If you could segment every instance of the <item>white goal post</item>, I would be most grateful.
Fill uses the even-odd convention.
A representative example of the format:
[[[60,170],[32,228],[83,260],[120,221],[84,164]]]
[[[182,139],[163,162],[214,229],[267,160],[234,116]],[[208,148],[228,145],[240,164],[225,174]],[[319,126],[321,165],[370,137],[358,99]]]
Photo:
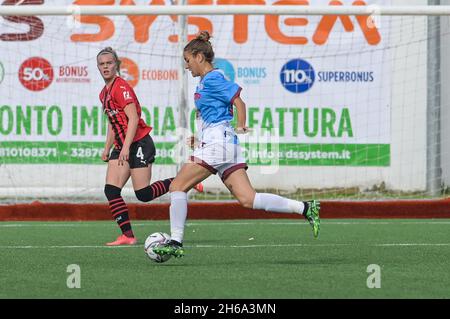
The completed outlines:
[[[265,15],[371,15],[394,16],[439,16],[450,15],[450,5],[426,5],[384,6],[377,5],[359,6],[320,6],[278,5],[274,6],[256,5],[176,5],[172,6],[156,5],[145,6],[141,5],[101,6],[90,5],[88,6],[75,5],[63,6],[49,6],[28,5],[24,6],[0,6],[0,15],[4,16],[9,15],[21,16],[34,15],[47,15],[56,16],[79,15],[104,15],[108,16],[127,15],[234,15],[238,14]]]

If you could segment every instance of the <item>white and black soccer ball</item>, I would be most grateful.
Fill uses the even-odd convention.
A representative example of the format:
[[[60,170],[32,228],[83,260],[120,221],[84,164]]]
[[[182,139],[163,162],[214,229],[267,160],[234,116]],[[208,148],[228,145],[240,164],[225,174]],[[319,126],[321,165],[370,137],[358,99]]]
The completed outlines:
[[[161,232],[157,232],[148,236],[146,240],[145,239],[144,249],[147,256],[153,261],[158,263],[162,263],[165,262],[171,258],[171,255],[167,255],[161,256],[157,254],[153,251],[153,248],[157,247],[159,245],[164,244],[170,241],[170,237],[171,236],[166,233]]]

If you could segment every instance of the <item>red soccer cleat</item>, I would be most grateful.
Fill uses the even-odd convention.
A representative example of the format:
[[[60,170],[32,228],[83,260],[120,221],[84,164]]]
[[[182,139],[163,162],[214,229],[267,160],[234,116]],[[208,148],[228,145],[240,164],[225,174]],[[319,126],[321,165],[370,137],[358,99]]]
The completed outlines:
[[[194,188],[197,192],[202,193],[203,193],[204,189],[203,185],[204,184],[200,183],[196,185],[195,184]]]
[[[122,234],[116,240],[112,242],[106,243],[107,246],[111,246],[128,245],[133,245],[137,244],[137,239],[134,237],[128,237]]]

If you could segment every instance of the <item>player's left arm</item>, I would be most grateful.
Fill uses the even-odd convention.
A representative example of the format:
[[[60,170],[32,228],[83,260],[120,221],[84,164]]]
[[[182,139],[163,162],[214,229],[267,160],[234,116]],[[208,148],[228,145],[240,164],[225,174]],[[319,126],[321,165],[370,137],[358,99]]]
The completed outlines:
[[[241,133],[245,133],[249,131],[249,129],[246,125],[246,105],[242,99],[239,96],[235,98],[234,103],[235,108],[236,106],[237,116],[237,125],[235,130],[238,134]]]
[[[127,161],[129,158],[129,150],[131,145],[133,141],[137,130],[139,119],[135,103],[130,103],[125,106],[124,111],[128,119],[127,130],[124,143],[121,151],[119,157],[119,165],[123,165],[123,161]]]

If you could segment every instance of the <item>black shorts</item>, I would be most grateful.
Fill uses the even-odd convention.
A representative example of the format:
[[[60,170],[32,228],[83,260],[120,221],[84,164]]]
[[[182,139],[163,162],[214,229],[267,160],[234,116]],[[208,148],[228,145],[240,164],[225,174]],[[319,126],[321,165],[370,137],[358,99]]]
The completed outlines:
[[[143,138],[131,144],[130,149],[129,158],[128,162],[131,169],[147,167],[155,161],[155,156],[156,152],[154,143],[150,135],[148,135]],[[114,148],[110,155],[109,160],[115,160],[119,158],[120,153],[121,149]]]

